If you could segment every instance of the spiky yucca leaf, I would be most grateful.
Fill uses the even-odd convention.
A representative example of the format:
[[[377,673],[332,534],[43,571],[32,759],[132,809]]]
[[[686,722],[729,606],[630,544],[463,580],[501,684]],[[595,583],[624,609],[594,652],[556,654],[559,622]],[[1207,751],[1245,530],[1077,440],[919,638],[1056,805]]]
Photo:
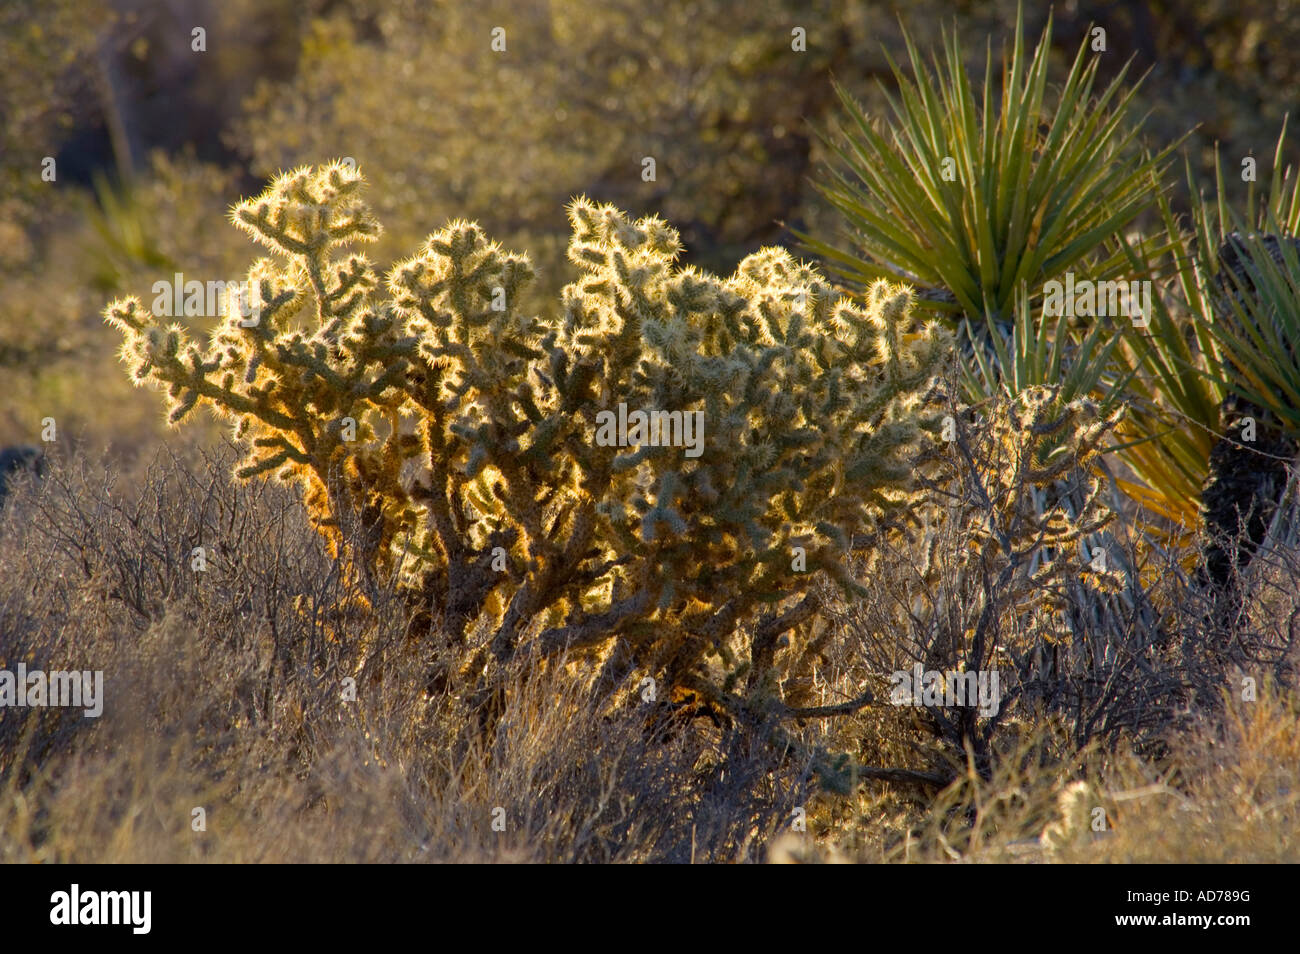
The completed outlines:
[[[1133,242],[1125,245],[1133,272],[1151,275],[1158,289],[1147,329],[1127,328],[1124,347],[1115,352],[1117,361],[1134,374],[1128,386],[1131,408],[1122,433],[1121,456],[1139,482],[1120,481],[1122,489],[1146,509],[1194,531],[1199,521],[1200,497],[1209,475],[1210,453],[1221,431],[1220,411],[1225,395],[1233,390],[1253,403],[1243,368],[1271,361],[1267,355],[1251,356],[1257,345],[1214,319],[1216,309],[1227,317],[1234,307],[1222,293],[1221,263],[1214,250],[1222,248],[1235,227],[1292,236],[1300,227],[1300,193],[1295,182],[1288,183],[1282,160],[1286,132],[1285,123],[1274,151],[1274,165],[1266,196],[1258,194],[1252,182],[1243,215],[1229,208],[1222,170],[1216,155],[1216,199],[1194,198],[1188,230],[1181,225],[1164,194],[1156,199],[1165,232],[1158,254]],[[1236,297],[1238,308],[1268,310],[1271,306],[1252,295]],[[1197,198],[1201,193],[1188,164],[1186,171],[1187,192]],[[1246,363],[1237,370],[1220,355],[1227,348],[1227,357],[1241,356]],[[1284,285],[1260,279],[1285,297]],[[1285,369],[1274,367],[1271,373],[1285,375]]]
[[[1120,488],[1148,512],[1192,533],[1198,524],[1199,499],[1208,471],[1208,461],[1218,425],[1223,389],[1203,372],[1218,366],[1217,349],[1212,335],[1192,317],[1210,310],[1211,281],[1201,249],[1214,248],[1213,228],[1203,205],[1194,206],[1190,232],[1184,229],[1163,193],[1156,202],[1166,237],[1158,254],[1137,243],[1124,242],[1133,273],[1149,275],[1154,287],[1146,327],[1127,326],[1123,332],[1123,346],[1115,351],[1114,361],[1128,373],[1127,398],[1131,410],[1119,432],[1121,442],[1116,451],[1137,480],[1119,479]],[[1195,190],[1188,168],[1189,189]]]
[[[1300,362],[1295,354],[1300,337],[1300,252],[1292,241],[1267,241],[1271,236],[1257,234],[1232,236],[1231,241],[1240,247],[1248,264],[1241,274],[1231,273],[1227,284],[1238,293],[1224,296],[1225,307],[1206,325],[1219,346],[1223,360],[1221,384],[1254,405],[1273,413],[1293,435],[1300,436]]]
[[[1300,365],[1296,358],[1296,342],[1300,340],[1300,271],[1295,238],[1300,231],[1300,177],[1293,177],[1283,161],[1286,127],[1285,122],[1276,145],[1267,198],[1261,197],[1251,182],[1243,214],[1226,206],[1222,168],[1216,154],[1217,203],[1215,220],[1220,249],[1235,249],[1233,259],[1242,265],[1239,269],[1224,269],[1221,259],[1209,265],[1221,273],[1218,285],[1228,293],[1213,297],[1209,308],[1198,311],[1198,327],[1219,345],[1221,360],[1208,367],[1205,373],[1221,387],[1276,415],[1292,434],[1300,435]]]
[[[1051,20],[1032,55],[1026,52],[1020,14],[1012,54],[1002,69],[1000,101],[995,97],[991,55],[986,63],[982,94],[977,101],[955,32],[945,39],[945,57],[930,69],[905,31],[911,77],[890,60],[899,89],[897,97],[886,94],[893,116],[882,131],[842,89],[838,90],[850,128],[828,144],[844,168],[833,168],[821,190],[855,232],[851,249],[802,236],[838,273],[855,282],[902,277],[918,286],[929,307],[996,325],[1010,321],[1017,289],[1027,285],[1036,304],[1044,283],[1072,268],[1097,281],[1127,277],[1129,261],[1115,240],[1155,198],[1150,188],[1175,144],[1152,156],[1134,145],[1142,122],[1129,122],[1136,85],[1124,91],[1127,66],[1103,89],[1095,93],[1097,61],[1083,44],[1052,107],[1046,102]]]

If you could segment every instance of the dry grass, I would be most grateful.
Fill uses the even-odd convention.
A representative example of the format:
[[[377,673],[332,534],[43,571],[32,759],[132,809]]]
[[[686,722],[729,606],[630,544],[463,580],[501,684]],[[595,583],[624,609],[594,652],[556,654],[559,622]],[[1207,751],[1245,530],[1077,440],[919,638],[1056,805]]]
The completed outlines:
[[[507,711],[489,744],[469,728],[453,693],[429,686],[439,649],[406,639],[403,607],[388,593],[370,610],[338,611],[355,602],[290,494],[265,484],[232,485],[225,477],[230,460],[187,462],[161,455],[140,477],[134,491],[83,464],[56,468],[39,491],[16,500],[0,533],[0,564],[19,571],[0,574],[0,665],[104,670],[108,703],[98,721],[58,709],[7,709],[0,723],[0,861],[753,861],[804,794],[809,770],[661,705],[595,702],[586,666],[561,666],[515,679]],[[219,552],[203,575],[190,570],[191,546],[208,544]],[[342,701],[345,675],[357,678],[356,702]],[[195,807],[206,809],[206,832],[190,828]]]
[[[1288,629],[1300,606],[1300,551],[1276,545],[1253,572],[1252,647],[1269,646],[1266,660],[1221,659],[1217,684],[1201,657],[1179,656],[1155,681],[1183,679],[1158,746],[1149,720],[1080,735],[1079,710],[1066,706],[1018,709],[989,741],[989,759],[966,758],[920,711],[878,704],[842,720],[813,720],[791,733],[792,750],[745,726],[721,727],[670,701],[645,702],[636,691],[596,694],[592,658],[513,675],[503,719],[486,739],[466,716],[461,697],[475,646],[436,645],[408,637],[405,606],[393,592],[359,598],[326,555],[291,493],[267,484],[228,481],[229,453],[165,452],[130,474],[85,461],[57,461],[42,485],[17,490],[0,522],[0,667],[103,669],[108,702],[98,721],[59,709],[7,709],[0,713],[0,862],[371,861],[682,862],[827,861],[1300,861],[1300,721]],[[878,570],[880,605],[843,609],[834,625],[854,627],[853,651],[823,659],[808,690],[810,705],[843,701],[870,679],[889,634],[869,622],[897,602],[884,582],[905,580],[906,547],[897,549]],[[868,781],[846,796],[818,790],[810,762],[816,749],[851,753],[860,763],[944,773],[955,781],[939,788]],[[1190,639],[1201,617],[1192,601],[1168,604],[1160,625]],[[190,570],[190,553],[200,545],[214,548],[206,573]],[[895,631],[901,651],[923,651],[922,632]],[[792,811],[807,808],[808,832],[791,832]],[[1257,701],[1242,700],[1243,675],[1258,679]],[[356,702],[341,698],[347,675],[357,679]],[[206,832],[190,827],[194,808],[206,810]],[[1093,832],[1093,808],[1104,809],[1106,830]]]

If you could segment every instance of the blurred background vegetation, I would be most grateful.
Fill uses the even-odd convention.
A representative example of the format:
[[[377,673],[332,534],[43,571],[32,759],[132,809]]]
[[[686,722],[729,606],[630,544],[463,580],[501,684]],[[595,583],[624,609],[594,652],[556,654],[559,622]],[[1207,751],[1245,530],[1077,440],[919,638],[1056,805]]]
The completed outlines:
[[[222,221],[227,208],[281,168],[352,156],[372,182],[376,211],[389,228],[374,256],[387,264],[454,216],[476,219],[503,245],[530,253],[540,272],[538,307],[566,282],[564,202],[580,192],[640,214],[658,212],[683,231],[687,261],[727,273],[743,255],[769,243],[797,245],[796,231],[837,239],[840,220],[813,186],[826,149],[816,136],[840,116],[832,81],[875,113],[894,82],[888,58],[905,58],[900,20],[923,50],[940,46],[940,28],[956,27],[969,68],[981,76],[988,42],[996,58],[1015,32],[1016,2],[703,0],[656,11],[629,0],[450,3],[419,0],[10,0],[0,13],[0,382],[0,444],[36,440],[42,417],[55,416],[61,432],[129,456],[163,428],[155,400],[130,388],[116,364],[114,335],[100,320],[104,301],[121,293],[141,294],[182,266],[188,278],[238,279],[249,259],[242,237]],[[1287,106],[1300,100],[1300,22],[1291,3],[1258,0],[1192,2],[1071,2],[1055,6],[1049,82],[1058,86],[1092,23],[1107,30],[1098,81],[1111,80],[1131,56],[1136,76],[1148,71],[1133,112],[1150,114],[1143,133],[1156,149],[1193,130],[1184,147],[1194,173],[1211,182],[1216,141],[1230,171],[1247,155],[1260,157],[1263,178]],[[1027,41],[1039,36],[1050,10],[1034,3],[1024,13]],[[492,29],[504,27],[505,52],[492,50]],[[57,179],[42,181],[44,158],[55,158]],[[806,32],[806,52],[791,49],[795,27]],[[643,178],[645,157],[655,159],[654,181]],[[204,29],[204,52],[191,48],[197,27]]]

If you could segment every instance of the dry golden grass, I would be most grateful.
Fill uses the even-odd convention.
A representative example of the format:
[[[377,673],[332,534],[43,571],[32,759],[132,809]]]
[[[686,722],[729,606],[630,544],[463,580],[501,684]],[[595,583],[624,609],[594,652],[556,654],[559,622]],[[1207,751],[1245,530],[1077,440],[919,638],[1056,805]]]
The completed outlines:
[[[1162,747],[1096,740],[1080,749],[1065,715],[1017,719],[997,739],[989,771],[921,733],[915,710],[878,705],[845,720],[812,722],[794,732],[800,745],[850,752],[863,763],[952,772],[956,780],[944,789],[866,781],[849,797],[818,791],[807,757],[777,751],[757,734],[719,729],[680,706],[646,704],[635,691],[594,698],[592,660],[516,674],[496,735],[488,741],[466,724],[448,654],[467,661],[472,651],[410,640],[397,602],[381,600],[371,614],[343,614],[346,590],[290,494],[265,485],[232,486],[225,477],[228,460],[167,459],[109,486],[102,466],[59,466],[38,490],[22,490],[0,520],[0,669],[17,663],[105,670],[108,701],[99,721],[56,710],[5,710],[0,717],[0,862],[410,862],[433,861],[610,862],[1272,862],[1300,860],[1300,704],[1294,687],[1261,678],[1256,701],[1243,700],[1239,685],[1195,706]],[[812,703],[837,702],[863,677],[851,658],[832,656],[816,672]],[[217,536],[219,555],[200,579],[188,567],[188,545]],[[1275,573],[1268,615],[1282,621],[1291,610]],[[340,699],[344,675],[357,676],[357,702]],[[795,807],[807,808],[807,832],[790,830]],[[206,810],[206,832],[190,827],[195,806]],[[1094,808],[1104,811],[1105,830],[1094,831]]]

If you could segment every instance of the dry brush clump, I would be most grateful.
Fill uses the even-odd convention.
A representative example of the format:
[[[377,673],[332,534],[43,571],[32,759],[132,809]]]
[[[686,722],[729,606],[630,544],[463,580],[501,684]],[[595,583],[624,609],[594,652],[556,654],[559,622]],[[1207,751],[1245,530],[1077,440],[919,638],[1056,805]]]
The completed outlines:
[[[870,785],[840,803],[819,802],[814,818],[821,837],[816,844],[784,838],[772,850],[789,860],[978,861],[1278,860],[1296,857],[1296,770],[1288,753],[1295,728],[1295,678],[1300,615],[1297,502],[1293,496],[1239,584],[1247,612],[1230,632],[1207,628],[1216,597],[1196,580],[1196,551],[1155,547],[1139,525],[1099,506],[1100,458],[1088,455],[1046,486],[1025,479],[1038,437],[1024,424],[1024,400],[1045,412],[1038,423],[1062,420],[1048,393],[1029,393],[1017,401],[1004,397],[981,409],[954,408],[954,442],[944,454],[970,463],[946,470],[933,487],[947,505],[934,510],[919,538],[880,547],[873,565],[873,598],[845,605],[839,618],[858,638],[826,665],[889,698],[888,674],[919,666],[934,671],[1000,670],[1001,695],[996,713],[941,705],[877,707],[835,727],[823,744],[870,762],[900,765],[944,779],[918,799]],[[1072,427],[1099,435],[1115,423],[1084,403],[1065,416]],[[1091,534],[1052,533],[1051,526],[1079,525],[1077,500],[1094,500]]]
[[[137,476],[114,474],[84,461],[54,462],[43,485],[20,488],[0,523],[0,631],[0,668],[100,669],[105,677],[103,714],[85,719],[78,709],[7,708],[0,719],[0,857],[7,861],[690,861],[753,861],[806,795],[812,776],[807,761],[781,759],[739,734],[723,735],[702,722],[666,728],[648,703],[603,708],[589,693],[586,680],[558,664],[510,684],[511,703],[490,741],[466,724],[459,701],[427,683],[438,647],[412,637],[405,605],[390,589],[357,601],[356,586],[310,528],[298,496],[270,482],[238,482],[230,477],[232,454],[190,460],[163,454]],[[190,827],[195,807],[206,809],[206,832]],[[194,569],[194,545],[209,548],[205,569]]]
[[[1300,717],[1293,688],[1267,679],[1245,698],[1237,689],[1222,690],[1213,714],[1202,712],[1182,728],[1158,758],[1140,755],[1126,745],[1068,747],[1070,758],[1045,762],[1039,753],[1059,747],[1060,726],[1042,723],[1005,748],[987,777],[970,762],[958,768],[958,779],[930,803],[918,823],[901,828],[888,843],[857,851],[838,849],[838,853],[860,861],[1115,864],[1172,863],[1294,863],[1300,855],[1300,794],[1295,774]],[[825,844],[809,860],[820,860],[837,850]]]

